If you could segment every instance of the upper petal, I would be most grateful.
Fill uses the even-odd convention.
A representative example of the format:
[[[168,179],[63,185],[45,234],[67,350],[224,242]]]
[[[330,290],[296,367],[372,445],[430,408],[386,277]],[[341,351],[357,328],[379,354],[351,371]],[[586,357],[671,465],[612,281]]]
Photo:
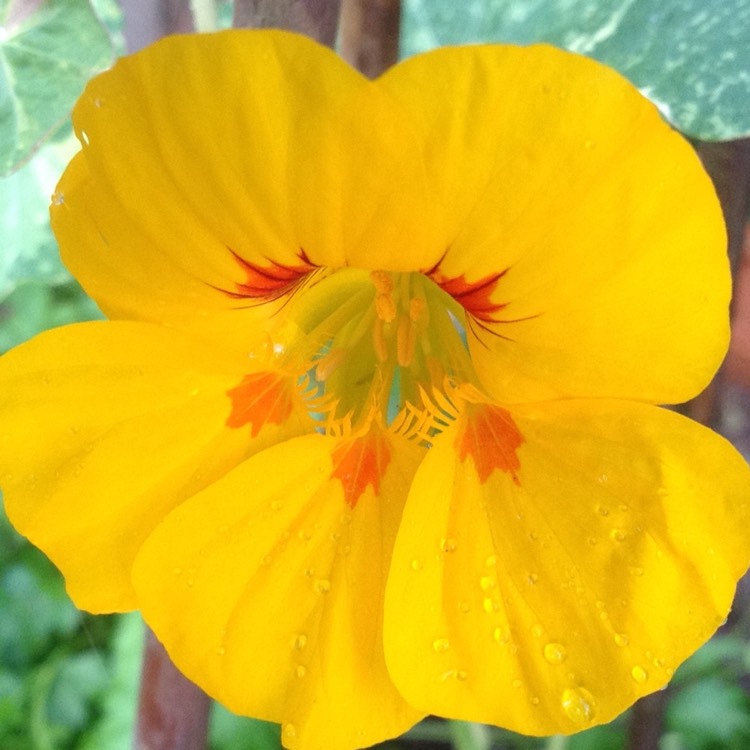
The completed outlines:
[[[421,717],[396,691],[386,670],[382,643],[383,597],[389,562],[405,494],[419,455],[408,445],[392,454],[376,486],[365,487],[353,506],[344,488],[353,465],[340,455],[341,441],[317,434],[294,439],[260,453],[171,513],[150,536],[137,558],[134,575],[143,615],[186,675],[234,711],[281,722],[284,745],[305,750],[351,750],[401,733]]]
[[[601,400],[563,402],[513,411],[513,429],[500,430],[485,449],[498,455],[517,450],[518,465],[510,471],[501,460],[494,472],[486,473],[479,445],[465,450],[466,415],[436,442],[417,472],[404,512],[386,592],[385,647],[390,674],[407,700],[428,713],[497,724],[527,734],[570,733],[613,718],[641,696],[665,685],[673,670],[714,632],[729,610],[736,582],[750,561],[750,473],[743,459],[722,438],[676,414],[650,406]]]
[[[321,266],[357,265],[415,269],[436,259],[433,237],[440,220],[429,208],[429,187],[415,140],[398,126],[397,107],[382,92],[327,49],[307,39],[283,32],[234,30],[217,34],[170,37],[117,63],[113,69],[92,80],[76,106],[73,120],[83,148],[63,176],[53,201],[52,218],[66,264],[109,315],[157,320],[217,331],[216,336],[238,335],[242,325],[257,319],[257,279]]]
[[[664,123],[655,107],[622,77],[597,62],[546,46],[489,46],[441,49],[400,63],[379,80],[409,116],[421,139],[430,180],[442,203],[447,229],[447,253],[431,275],[439,282],[468,289],[482,282],[482,308],[466,322],[473,334],[468,340],[484,387],[505,403],[575,396],[617,396],[662,403],[686,400],[708,382],[725,351],[728,338],[729,276],[722,217],[713,189],[690,146]]]
[[[100,613],[136,608],[130,575],[133,557],[145,537],[169,510],[228,471],[248,455],[274,441],[310,429],[304,409],[285,409],[283,421],[239,395],[231,396],[249,369],[248,358],[232,356],[174,331],[145,323],[123,322],[97,322],[64,327],[44,333],[0,358],[0,481],[7,513],[14,526],[44,551],[63,572],[70,595],[79,607]]]

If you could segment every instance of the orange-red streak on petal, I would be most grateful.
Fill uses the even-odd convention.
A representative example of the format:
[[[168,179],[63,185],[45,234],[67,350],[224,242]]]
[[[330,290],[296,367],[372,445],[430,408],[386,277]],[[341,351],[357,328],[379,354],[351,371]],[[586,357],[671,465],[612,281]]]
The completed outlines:
[[[496,274],[489,275],[470,284],[463,275],[452,278],[448,278],[442,275],[437,266],[426,273],[428,277],[459,303],[469,313],[475,318],[484,322],[490,323],[495,321],[494,315],[506,307],[507,303],[494,303],[491,298],[500,279],[507,273],[508,268]]]
[[[464,416],[464,423],[456,439],[456,447],[462,463],[470,456],[474,464],[481,483],[484,484],[495,470],[510,473],[515,483],[520,484],[517,473],[520,468],[520,461],[516,451],[525,441],[509,412],[501,407],[489,404],[467,404]]]
[[[268,301],[277,299],[292,291],[307,275],[318,268],[310,262],[302,250],[299,255],[301,263],[296,265],[287,265],[271,262],[266,266],[259,265],[246,260],[230,249],[230,251],[237,262],[246,274],[245,282],[236,283],[236,291],[224,291],[232,298],[250,298]]]
[[[391,460],[391,453],[387,439],[376,429],[362,436],[346,439],[333,451],[332,456],[334,468],[331,476],[340,480],[347,505],[354,508],[368,486],[371,486],[375,495],[379,494],[381,480]]]
[[[290,379],[274,371],[264,371],[245,375],[241,383],[227,392],[232,402],[232,410],[225,424],[231,428],[238,428],[250,423],[252,437],[256,436],[266,423],[281,424],[287,421],[293,410],[294,389]]]

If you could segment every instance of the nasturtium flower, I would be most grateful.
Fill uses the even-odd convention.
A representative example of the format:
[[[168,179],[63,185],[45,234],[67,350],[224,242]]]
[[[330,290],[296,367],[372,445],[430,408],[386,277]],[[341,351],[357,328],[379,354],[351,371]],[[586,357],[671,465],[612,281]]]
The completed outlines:
[[[312,41],[282,32],[232,31],[165,39],[91,81],[73,113],[82,148],[69,165],[53,198],[52,220],[65,263],[110,319],[46,331],[0,359],[0,479],[10,520],[62,569],[73,601],[93,613],[140,609],[183,673],[236,712],[280,722],[288,748],[347,750],[397,735],[428,713],[491,723],[529,734],[571,733],[610,719],[669,680],[674,668],[710,636],[728,613],[736,581],[750,561],[750,475],[742,458],[720,437],[662,406],[690,399],[708,383],[727,347],[730,285],[722,219],[714,193],[691,148],[621,76],[593,61],[543,45],[446,48],[407,60],[370,82]]]

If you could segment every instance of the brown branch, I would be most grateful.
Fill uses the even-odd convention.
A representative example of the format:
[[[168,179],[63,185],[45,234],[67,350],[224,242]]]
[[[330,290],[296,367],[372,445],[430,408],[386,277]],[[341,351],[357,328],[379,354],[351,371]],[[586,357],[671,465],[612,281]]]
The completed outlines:
[[[194,31],[194,26],[189,2],[185,0],[160,0],[156,2],[152,0],[119,0],[123,13],[123,32],[128,52],[134,52],[169,34],[178,33],[186,33]]]
[[[151,630],[147,628],[140,692],[136,733],[135,750],[204,750],[207,746],[207,735],[210,701],[209,697],[179,672]]]
[[[375,78],[398,61],[401,5],[400,0],[342,0],[340,43],[342,57],[368,77]]]
[[[279,28],[302,33],[330,47],[335,44],[340,6],[340,0],[235,0],[233,20],[233,27],[264,28]]]

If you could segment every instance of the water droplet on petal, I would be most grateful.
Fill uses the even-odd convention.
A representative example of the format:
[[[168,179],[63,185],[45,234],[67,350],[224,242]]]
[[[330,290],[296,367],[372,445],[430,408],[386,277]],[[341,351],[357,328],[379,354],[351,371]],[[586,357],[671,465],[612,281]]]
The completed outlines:
[[[462,601],[458,603],[458,608],[459,612],[463,613],[467,613],[471,611],[471,607],[468,601]]]
[[[480,577],[480,588],[484,591],[488,591],[496,586],[496,581],[494,575],[488,575]]]
[[[579,725],[584,725],[592,722],[596,713],[596,702],[592,694],[584,688],[580,687],[565,689],[562,694],[561,701],[563,709],[569,718],[575,723]]]
[[[516,689],[520,689],[522,686],[522,681],[519,679],[514,679],[512,682],[512,687]]]
[[[65,201],[63,192],[54,192],[51,199],[53,205],[62,205]]]
[[[216,651],[217,655],[222,656],[224,656],[226,652],[226,651],[225,647],[221,646],[216,649]]]
[[[298,650],[303,650],[307,644],[307,636],[304,634],[298,634],[293,637],[292,645],[293,649]]]
[[[610,533],[610,538],[614,541],[619,542],[623,542],[627,538],[627,534],[624,530],[620,529],[613,529]]]
[[[410,565],[411,569],[415,571],[419,571],[423,568],[423,564],[420,560],[416,559],[412,559]]]
[[[634,680],[639,683],[643,683],[648,679],[648,674],[644,668],[639,665],[635,665],[631,671],[631,675]]]
[[[295,740],[297,736],[297,732],[296,728],[293,724],[289,723],[283,725],[281,734],[282,736],[282,742],[284,745],[288,745],[290,740]]]
[[[537,583],[539,579],[539,578],[538,574],[534,573],[529,573],[527,577],[528,582],[533,585]]]
[[[629,572],[634,576],[639,577],[643,576],[644,572],[643,568],[639,566],[632,566],[629,568]]]
[[[485,560],[485,566],[488,567],[494,567],[497,563],[497,557],[494,555],[489,555]]]
[[[440,546],[443,551],[448,553],[455,552],[457,548],[457,541],[452,538],[442,538],[441,541]]]
[[[531,628],[531,632],[534,637],[541,637],[544,633],[544,629],[542,625],[540,624],[536,624]]]
[[[620,647],[624,647],[628,645],[629,641],[628,637],[625,634],[617,633],[614,636],[614,641],[616,645]]]
[[[603,516],[608,516],[610,512],[608,506],[598,505],[596,508],[597,513],[598,513]]]
[[[498,643],[503,644],[509,642],[509,634],[501,628],[498,627],[493,630],[493,639]]]
[[[327,579],[316,579],[313,584],[313,587],[316,593],[321,594],[325,594],[329,592],[331,587],[331,582]]]
[[[280,499],[275,499],[270,503],[271,510],[276,511],[277,511],[283,508],[283,501]]]
[[[567,657],[567,650],[559,643],[550,642],[544,646],[543,653],[546,660],[551,664],[558,664],[563,662]]]
[[[306,674],[306,667],[303,665],[297,665],[296,670],[295,668],[295,673],[298,678],[304,678]]]
[[[440,638],[434,640],[432,645],[435,652],[439,652],[438,653],[447,651],[450,647],[450,642],[448,638]]]
[[[539,705],[540,701],[539,697],[537,696],[532,696],[530,699],[531,704],[537,706],[535,705]]]
[[[466,681],[468,678],[468,673],[464,670],[457,670],[456,673],[456,678],[460,681]]]

